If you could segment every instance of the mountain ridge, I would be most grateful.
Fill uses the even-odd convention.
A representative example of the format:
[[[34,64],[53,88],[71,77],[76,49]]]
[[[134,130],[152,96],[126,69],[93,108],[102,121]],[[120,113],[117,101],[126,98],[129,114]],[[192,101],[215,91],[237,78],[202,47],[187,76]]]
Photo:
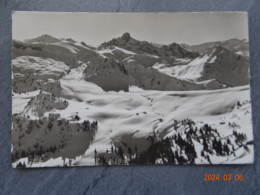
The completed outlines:
[[[13,40],[13,58],[21,56],[33,56],[41,58],[51,58],[57,61],[63,62],[72,69],[80,66],[81,62],[88,64],[84,72],[86,81],[92,82],[98,85],[102,88],[107,91],[113,90],[118,91],[122,90],[127,91],[130,86],[135,85],[142,88],[150,90],[191,90],[214,89],[245,85],[249,83],[248,69],[249,65],[248,59],[242,55],[237,54],[236,52],[225,47],[235,45],[238,49],[237,45],[242,40],[234,39],[218,44],[214,42],[202,53],[185,50],[182,45],[175,43],[158,47],[146,41],[140,41],[135,39],[128,33],[124,33],[122,36],[103,43],[98,48],[89,47],[85,42],[77,42],[71,38],[65,39],[58,39],[48,35],[44,35],[28,40],[24,42]]]
[[[209,48],[214,46],[215,45],[220,45],[226,49],[227,49],[234,52],[247,57],[249,56],[249,44],[248,40],[244,39],[241,39],[233,38],[224,41],[220,41],[208,42],[200,44],[193,45],[185,44],[179,44],[183,47],[191,51],[195,51],[200,53],[204,52]]]

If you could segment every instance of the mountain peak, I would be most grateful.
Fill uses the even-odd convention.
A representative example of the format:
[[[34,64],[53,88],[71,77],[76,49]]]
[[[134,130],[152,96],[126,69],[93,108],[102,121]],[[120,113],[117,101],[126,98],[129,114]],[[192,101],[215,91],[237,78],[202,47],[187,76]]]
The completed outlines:
[[[44,34],[42,35],[32,39],[28,39],[24,40],[25,42],[30,43],[36,42],[47,43],[53,43],[58,42],[61,40],[59,39],[58,39],[47,34]]]
[[[131,33],[125,32],[121,37],[121,39],[125,40],[127,43],[129,41],[131,37],[130,34]]]
[[[208,48],[205,53],[207,53],[209,55],[214,56],[224,52],[228,52],[230,51],[225,48],[220,44],[215,44],[217,45],[213,45]]]

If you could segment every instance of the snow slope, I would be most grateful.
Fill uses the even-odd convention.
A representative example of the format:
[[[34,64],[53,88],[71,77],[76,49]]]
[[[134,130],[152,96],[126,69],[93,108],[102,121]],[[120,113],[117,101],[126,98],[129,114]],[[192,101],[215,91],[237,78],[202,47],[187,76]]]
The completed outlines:
[[[158,70],[163,73],[176,78],[184,80],[195,80],[195,81],[202,76],[203,69],[205,64],[209,59],[209,57],[206,53],[204,56],[197,57],[186,65],[173,66],[169,67],[168,68],[167,64],[160,64],[158,63],[154,64],[153,68]]]
[[[174,130],[172,126],[173,120],[180,120],[189,118],[195,121],[198,127],[202,126],[207,123],[217,129],[221,136],[226,136],[232,133],[234,128],[230,127],[228,123],[237,123],[240,127],[235,130],[247,134],[248,140],[252,140],[251,113],[251,107],[249,93],[249,86],[245,86],[220,90],[175,92],[171,91],[153,91],[145,90],[135,87],[131,87],[129,92],[105,92],[100,88],[92,83],[90,83],[76,77],[72,79],[70,74],[61,79],[61,84],[63,89],[62,94],[69,99],[69,106],[63,111],[53,110],[52,113],[59,113],[64,118],[69,118],[76,113],[83,119],[85,118],[98,121],[99,127],[95,139],[89,149],[85,152],[84,156],[75,162],[77,165],[94,164],[94,149],[100,152],[104,152],[110,147],[111,143],[126,140],[131,144],[131,138],[134,146],[137,142],[143,142],[143,149],[147,148],[145,139],[155,131],[166,137],[171,134]],[[251,162],[253,157],[250,153],[246,158],[245,162]],[[241,108],[237,108],[238,101],[244,104]],[[223,163],[228,163],[224,160]]]
[[[71,120],[73,116],[77,114],[80,118],[80,123],[85,119],[92,121],[97,120],[99,125],[97,133],[93,142],[83,156],[74,162],[78,165],[94,165],[94,152],[95,148],[99,152],[105,152],[110,147],[111,143],[115,144],[121,142],[122,140],[127,141],[129,145],[141,144],[140,148],[145,150],[148,144],[146,138],[155,132],[164,137],[173,135],[175,131],[173,124],[173,120],[182,120],[188,118],[195,121],[198,128],[206,124],[208,124],[217,129],[222,137],[232,134],[234,128],[230,127],[229,123],[237,124],[240,128],[235,128],[237,132],[245,133],[249,141],[253,139],[252,135],[251,108],[249,92],[249,86],[245,86],[218,90],[188,91],[179,92],[167,91],[143,90],[134,86],[130,88],[129,92],[106,92],[96,85],[85,81],[81,70],[88,65],[84,64],[81,66],[71,70],[69,74],[65,76],[60,80],[62,89],[62,96],[66,98],[69,106],[62,110],[54,109],[45,113],[46,118],[51,113],[60,114],[61,118]],[[19,112],[27,102],[22,100],[31,95],[14,95],[15,102],[19,103],[19,107],[14,103],[15,112]],[[246,156],[245,162],[250,163],[253,157],[251,153]],[[244,105],[239,108],[237,106],[237,101]],[[228,163],[224,159],[222,163]],[[235,159],[232,163],[236,163]],[[237,159],[238,163],[241,160]],[[36,116],[30,116],[35,118]]]

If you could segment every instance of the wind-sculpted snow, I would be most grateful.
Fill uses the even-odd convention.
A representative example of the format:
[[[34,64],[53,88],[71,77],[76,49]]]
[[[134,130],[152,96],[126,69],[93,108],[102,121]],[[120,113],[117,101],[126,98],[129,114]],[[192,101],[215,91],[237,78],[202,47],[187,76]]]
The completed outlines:
[[[82,81],[73,82],[71,85],[80,86],[77,88],[68,87],[70,81],[62,82],[65,87],[63,92],[68,97],[76,99],[86,106],[75,106],[75,111],[71,108],[71,112],[76,112],[83,118],[97,119],[99,123],[99,128],[96,135],[96,139],[86,152],[84,157],[78,159],[75,163],[79,165],[89,164],[94,165],[95,151],[96,149],[98,157],[111,152],[111,145],[118,148],[124,142],[131,147],[131,151],[134,151],[137,145],[138,151],[143,152],[150,147],[150,141],[146,138],[157,132],[160,139],[164,139],[178,132],[183,132],[184,128],[175,129],[174,120],[180,121],[188,118],[193,119],[198,129],[207,124],[214,128],[219,133],[218,137],[219,139],[233,133],[233,130],[246,135],[245,141],[252,141],[251,124],[251,107],[248,86],[228,89],[207,91],[173,92],[149,91],[134,87],[130,88],[129,92],[107,92],[101,91],[98,87],[94,88],[91,83],[85,83],[85,86],[91,86],[92,92],[81,90],[83,85]],[[250,150],[247,154],[243,162],[247,163],[251,162],[253,155],[253,148],[249,146]],[[206,163],[211,163],[208,161],[201,161],[195,158],[195,162]],[[220,163],[232,163],[229,160],[224,160]],[[237,163],[242,159],[236,158],[233,163]],[[212,158],[217,158],[214,154]],[[77,82],[82,84],[78,85]],[[72,92],[77,91],[78,93]]]

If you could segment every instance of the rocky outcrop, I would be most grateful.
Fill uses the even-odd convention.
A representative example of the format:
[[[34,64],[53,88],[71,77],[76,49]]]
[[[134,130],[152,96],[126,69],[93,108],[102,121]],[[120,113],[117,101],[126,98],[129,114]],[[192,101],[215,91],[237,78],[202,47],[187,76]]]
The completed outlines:
[[[58,110],[62,110],[66,108],[68,106],[68,102],[64,99],[58,98],[53,94],[48,93],[43,91],[40,91],[39,95],[36,96],[31,98],[31,100],[30,100],[25,108],[25,113],[30,114],[30,113],[34,115],[39,117],[39,118],[43,116],[45,112],[48,112],[54,109]]]

